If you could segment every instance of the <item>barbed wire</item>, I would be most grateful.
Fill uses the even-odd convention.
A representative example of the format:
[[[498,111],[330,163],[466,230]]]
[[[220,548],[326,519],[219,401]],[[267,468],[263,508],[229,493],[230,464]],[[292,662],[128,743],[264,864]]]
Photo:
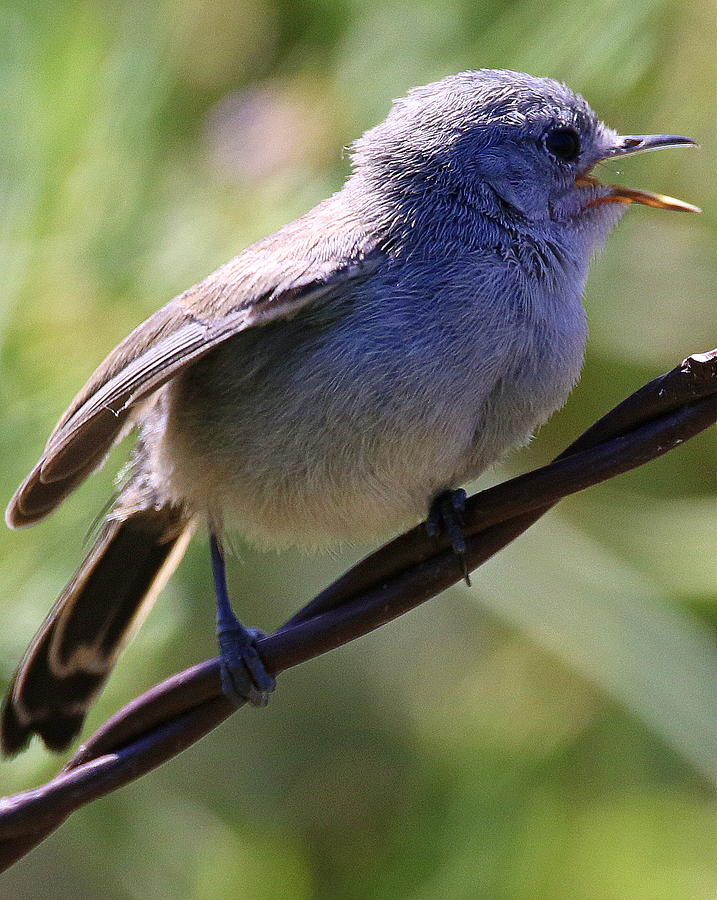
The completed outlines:
[[[688,357],[679,366],[645,385],[593,425],[551,463],[476,494],[467,500],[464,518],[466,570],[474,570],[526,530],[562,498],[637,467],[669,451],[717,421],[717,350]],[[222,695],[218,659],[211,659],[170,677],[131,702],[104,723],[52,780],[42,786],[0,800],[0,872],[5,870],[53,832],[74,810],[143,776],[197,741],[239,709]],[[274,675],[344,644],[379,627],[428,600],[464,577],[446,538],[430,538],[423,526],[416,526],[361,561],[256,646],[268,671]]]

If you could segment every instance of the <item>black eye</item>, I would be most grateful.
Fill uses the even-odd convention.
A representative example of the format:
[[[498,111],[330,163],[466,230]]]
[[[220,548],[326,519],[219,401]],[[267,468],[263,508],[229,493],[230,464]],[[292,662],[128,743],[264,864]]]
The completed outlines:
[[[567,162],[571,162],[578,158],[581,151],[579,134],[572,128],[556,128],[546,133],[543,139],[545,146],[550,153],[558,159]]]

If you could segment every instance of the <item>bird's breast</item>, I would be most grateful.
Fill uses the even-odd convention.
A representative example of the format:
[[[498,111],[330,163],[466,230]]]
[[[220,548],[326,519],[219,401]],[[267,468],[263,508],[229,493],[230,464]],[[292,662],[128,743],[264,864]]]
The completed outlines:
[[[433,495],[475,476],[510,447],[521,442],[563,402],[579,371],[584,335],[584,317],[530,316],[486,294],[486,283],[472,283],[462,271],[460,279],[433,279],[433,291],[415,280],[388,275],[331,305],[239,334],[189,369],[168,386],[165,420],[153,452],[161,491],[200,515],[234,524],[261,543],[315,545],[388,533],[425,515]]]

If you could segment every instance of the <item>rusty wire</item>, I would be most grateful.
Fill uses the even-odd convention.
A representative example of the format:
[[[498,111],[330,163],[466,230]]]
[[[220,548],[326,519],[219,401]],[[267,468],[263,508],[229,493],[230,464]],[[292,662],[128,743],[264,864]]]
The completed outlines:
[[[712,425],[717,419],[717,350],[690,356],[674,369],[647,384],[598,421],[550,464],[478,493],[467,501],[464,524],[467,570],[472,571],[526,530],[561,498],[635,468],[663,454]],[[40,787],[0,800],[0,872],[5,870],[55,830],[74,810],[142,776],[196,742],[238,709],[222,695],[217,658],[196,665],[158,684],[115,714],[82,746],[55,778]],[[430,538],[421,525],[393,540],[355,566],[310,602],[274,633],[259,642],[258,649],[268,671],[275,675],[372,631],[443,591],[464,576],[446,540]]]

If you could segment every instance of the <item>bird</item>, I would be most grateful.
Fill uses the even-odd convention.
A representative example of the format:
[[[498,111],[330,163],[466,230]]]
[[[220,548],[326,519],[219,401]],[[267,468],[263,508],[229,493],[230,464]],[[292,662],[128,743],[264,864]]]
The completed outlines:
[[[565,402],[581,371],[587,332],[582,297],[590,261],[630,204],[696,212],[697,206],[659,194],[600,182],[593,171],[598,163],[645,151],[696,144],[688,137],[667,134],[621,135],[602,122],[582,97],[557,80],[500,69],[476,69],[418,87],[394,102],[386,119],[351,144],[351,172],[342,188],[300,217],[247,249],[140,323],[102,362],[59,420],[38,462],[10,500],[5,520],[14,529],[43,520],[104,461],[111,447],[130,430],[137,436],[125,476],[90,551],[40,627],[9,685],[0,721],[0,745],[5,755],[16,754],[37,734],[53,752],[68,748],[120,653],[178,563],[197,527],[208,530],[215,585],[222,687],[233,700],[264,706],[274,685],[256,650],[257,630],[245,627],[234,614],[226,587],[223,537],[233,529],[261,547],[323,547],[387,534],[426,518],[432,534],[445,528],[458,555],[463,551],[460,516],[465,484],[530,437]]]

